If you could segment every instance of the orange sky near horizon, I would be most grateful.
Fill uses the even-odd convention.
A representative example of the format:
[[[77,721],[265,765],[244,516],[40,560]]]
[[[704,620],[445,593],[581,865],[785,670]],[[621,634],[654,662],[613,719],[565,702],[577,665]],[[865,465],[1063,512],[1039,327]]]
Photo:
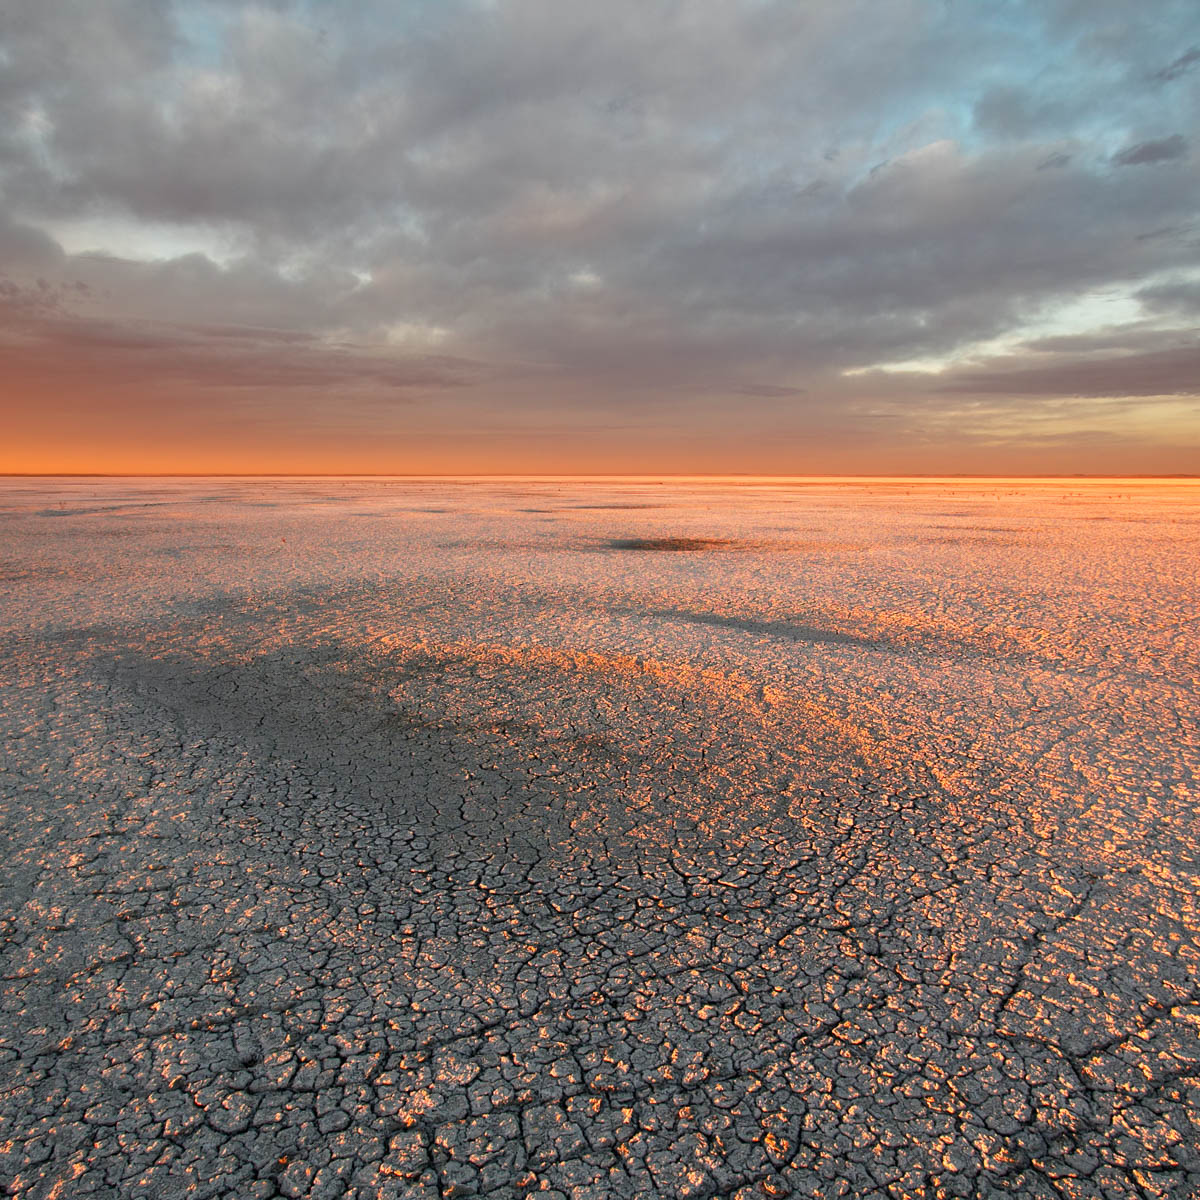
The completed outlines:
[[[48,439],[44,444],[7,438],[0,448],[0,475],[476,475],[807,476],[892,476],[1069,477],[1075,475],[1128,477],[1200,475],[1200,457],[1187,449],[1170,454],[1153,447],[1134,455],[1125,448],[1114,454],[1072,456],[1053,451],[995,454],[984,450],[947,452],[934,448],[899,454],[878,448],[866,450],[768,446],[694,446],[689,451],[643,440],[639,447],[622,446],[613,439],[530,443],[528,439],[480,439],[446,434],[413,441],[400,436],[331,445],[287,437],[270,446],[229,439],[183,439],[175,443],[143,443],[117,436],[108,441],[100,437],[81,442]]]
[[[294,393],[182,387],[173,401],[157,389],[116,390],[99,379],[76,378],[69,390],[57,387],[40,396],[30,387],[15,394],[0,382],[0,474],[293,474],[470,475],[474,474],[805,475],[1184,475],[1200,473],[1200,438],[1185,421],[1172,439],[1171,430],[1133,427],[1122,436],[1022,438],[1020,429],[989,437],[943,424],[938,436],[911,430],[890,438],[868,423],[807,431],[778,403],[766,413],[747,407],[733,420],[728,410],[680,402],[611,408],[604,421],[589,422],[601,401],[551,407],[543,400],[530,412],[514,397],[424,395],[399,403],[307,390],[298,404]]]

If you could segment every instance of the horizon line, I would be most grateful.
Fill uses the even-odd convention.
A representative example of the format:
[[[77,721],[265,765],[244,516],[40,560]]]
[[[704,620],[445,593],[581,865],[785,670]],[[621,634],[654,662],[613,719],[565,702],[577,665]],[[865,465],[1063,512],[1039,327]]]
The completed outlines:
[[[922,479],[926,480],[959,479],[988,480],[1078,480],[1093,479],[1200,480],[1200,473],[1175,472],[1153,473],[1098,473],[1082,472],[1002,473],[880,472],[859,474],[826,472],[779,474],[747,472],[673,472],[655,473],[585,472],[564,474],[508,472],[419,473],[341,472],[146,472],[0,471],[1,479],[377,479],[436,480],[464,479],[577,480],[729,480],[733,479],[766,480],[822,479],[837,480]]]

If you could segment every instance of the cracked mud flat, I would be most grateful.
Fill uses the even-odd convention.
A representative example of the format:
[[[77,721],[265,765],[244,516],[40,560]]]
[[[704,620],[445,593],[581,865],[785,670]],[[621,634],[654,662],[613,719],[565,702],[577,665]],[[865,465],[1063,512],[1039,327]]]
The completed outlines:
[[[8,481],[0,489],[5,982],[0,1047],[0,1184],[14,1197],[888,1196],[1188,1197],[1200,1194],[1200,831],[1198,791],[1200,487],[1162,483],[737,486],[336,481]]]

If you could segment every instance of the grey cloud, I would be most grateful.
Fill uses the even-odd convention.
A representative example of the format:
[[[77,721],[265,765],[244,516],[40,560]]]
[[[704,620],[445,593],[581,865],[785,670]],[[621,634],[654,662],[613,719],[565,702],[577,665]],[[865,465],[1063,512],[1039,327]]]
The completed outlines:
[[[951,381],[939,386],[938,391],[958,393],[999,393],[1010,395],[1089,397],[1108,397],[1190,395],[1200,394],[1200,346],[1190,345],[1142,353],[1084,358],[1042,366],[1021,366],[957,371]]]
[[[1151,164],[1183,158],[1187,149],[1186,139],[1179,133],[1161,139],[1144,141],[1131,146],[1113,156],[1113,162],[1119,166],[1131,166]]]
[[[1165,82],[1173,80],[1193,69],[1200,63],[1200,47],[1194,46],[1176,58],[1165,67],[1155,73],[1154,78],[1160,81]]]
[[[1156,328],[1147,321],[1143,321],[1073,334],[1062,334],[1031,339],[1023,344],[1022,351],[1045,363],[1047,354],[1060,355],[1085,355],[1131,353],[1178,349],[1181,343],[1181,334],[1178,328]]]
[[[0,21],[0,196],[13,221],[0,227],[0,266],[27,311],[35,302],[65,322],[19,333],[50,346],[74,321],[91,370],[146,377],[171,366],[216,387],[223,370],[231,386],[475,389],[498,376],[593,410],[719,394],[777,413],[787,404],[837,425],[840,371],[891,360],[942,353],[1019,328],[1035,313],[1098,287],[1134,288],[1165,312],[1153,281],[1168,268],[1200,266],[1200,247],[1149,231],[1187,229],[1196,218],[1200,180],[1182,134],[1136,142],[1108,159],[1106,149],[1147,132],[1194,127],[1200,113],[1188,87],[1147,87],[1154,72],[1173,79],[1191,67],[1192,9],[1170,2],[1157,22],[1117,2],[1015,4],[999,15],[986,6],[879,5],[862,1],[584,5],[537,0],[409,6],[368,2],[331,9],[289,3],[144,5],[132,0],[15,6]],[[65,252],[47,233],[109,219],[145,229],[148,262]],[[225,251],[151,253],[163,229],[225,246]],[[1046,371],[1045,356],[1075,354],[1067,347],[1031,349],[1029,370]],[[1128,330],[1132,350],[1154,347],[1151,329]],[[1171,171],[1112,170],[1172,161]]]
[[[1055,129],[1070,121],[1072,105],[1065,99],[1058,97],[1046,98],[1037,96],[1025,90],[998,84],[985,92],[975,104],[973,114],[975,126],[984,133],[1005,138],[1021,138],[1045,136],[1046,131]]]
[[[1164,238],[1175,238],[1186,235],[1190,232],[1187,226],[1175,225],[1177,226],[1167,226],[1138,234],[1136,239],[1140,242],[1152,241]]]
[[[1036,169],[1039,171],[1050,169],[1057,169],[1065,167],[1071,162],[1071,155],[1063,152],[1054,152],[1043,159],[1038,163]]]
[[[734,394],[762,398],[786,398],[806,395],[808,389],[788,386],[761,384],[747,384],[732,389]]]
[[[0,268],[25,272],[59,268],[65,259],[61,246],[44,232],[33,226],[5,220],[0,215]]]
[[[1156,284],[1142,289],[1138,294],[1141,301],[1150,308],[1180,313],[1193,320],[1200,317],[1200,280],[1178,280]]]
[[[0,344],[0,365],[10,388],[32,379],[38,384],[88,385],[101,378],[107,388],[181,384],[204,388],[314,389],[337,388],[369,393],[383,391],[394,394],[430,389],[459,388],[480,377],[481,365],[449,356],[425,355],[397,358],[363,345],[330,343],[311,335],[282,330],[122,321],[75,317],[55,302],[41,303],[41,291],[0,285],[0,320],[10,337]]]

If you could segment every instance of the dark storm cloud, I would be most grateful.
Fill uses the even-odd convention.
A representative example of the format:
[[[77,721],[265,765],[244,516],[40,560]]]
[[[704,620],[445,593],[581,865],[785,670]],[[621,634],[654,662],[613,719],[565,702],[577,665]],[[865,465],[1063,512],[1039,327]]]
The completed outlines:
[[[1054,0],[996,6],[852,1],[569,4],[540,0],[336,4],[52,0],[8,7],[0,23],[0,271],[25,304],[52,305],[58,324],[19,325],[10,304],[5,351],[29,365],[59,339],[76,339],[84,372],[195,377],[236,386],[479,387],[497,376],[526,379],[531,411],[560,392],[592,420],[617,407],[697,398],[697,419],[718,427],[712,397],[778,414],[793,398],[797,422],[847,423],[845,370],[956,353],[1002,335],[1035,341],[1046,314],[1106,288],[1144,297],[1148,316],[1181,312],[1160,299],[1200,270],[1196,240],[1150,234],[1193,226],[1200,180],[1182,130],[1196,127],[1200,99],[1185,77],[1194,66],[1200,18],[1193,3]],[[962,386],[1009,380],[1015,403],[1059,394],[1073,363],[1047,364],[1044,346],[1000,372],[963,371]],[[1162,365],[1157,347],[1143,355],[1147,376],[1175,394],[1188,371]],[[1135,321],[1121,380],[1155,331]],[[1088,367],[1071,385],[1113,389]],[[930,378],[934,405],[946,380]]]

